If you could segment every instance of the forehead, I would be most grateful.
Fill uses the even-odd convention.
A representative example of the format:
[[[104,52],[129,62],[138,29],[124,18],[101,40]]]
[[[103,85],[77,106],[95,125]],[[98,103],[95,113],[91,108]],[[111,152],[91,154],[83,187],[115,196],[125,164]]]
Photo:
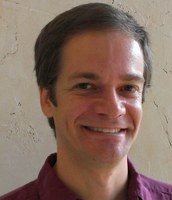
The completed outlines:
[[[88,70],[93,71],[98,69],[103,72],[109,68],[114,68],[112,69],[118,68],[118,70],[126,68],[131,70],[135,68],[130,67],[135,64],[135,65],[140,66],[139,70],[143,73],[143,54],[138,42],[136,41],[130,36],[126,33],[113,30],[108,30],[104,31],[89,31],[73,36],[65,45],[62,51],[62,71],[68,70],[68,74],[74,70],[77,71]]]

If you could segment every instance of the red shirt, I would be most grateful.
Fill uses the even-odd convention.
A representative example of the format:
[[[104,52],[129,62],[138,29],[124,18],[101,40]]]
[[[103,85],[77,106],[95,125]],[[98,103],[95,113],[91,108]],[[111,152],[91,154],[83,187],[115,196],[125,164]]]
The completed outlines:
[[[81,200],[81,198],[67,188],[59,179],[55,173],[52,167],[53,167],[56,161],[56,154],[51,154],[47,159],[39,174],[38,178],[35,181],[31,182],[20,188],[1,197],[0,196],[0,200]],[[172,185],[167,184],[156,181],[142,175],[137,172],[134,167],[130,161],[128,161],[129,176],[128,193],[128,200],[172,200]]]

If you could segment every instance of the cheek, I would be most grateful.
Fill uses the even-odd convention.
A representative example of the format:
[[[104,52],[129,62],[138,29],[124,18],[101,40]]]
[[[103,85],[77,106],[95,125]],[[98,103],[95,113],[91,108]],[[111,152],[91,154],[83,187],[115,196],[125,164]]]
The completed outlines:
[[[134,108],[134,115],[135,113],[134,119],[135,117],[135,122],[136,124],[135,125],[139,127],[141,122],[143,110],[142,112],[142,103],[141,102],[137,102],[134,107],[133,110]]]
[[[89,101],[86,100],[86,98],[81,98],[77,97],[79,98],[69,98],[64,101],[60,101],[58,106],[60,110],[60,115],[71,121],[73,120],[74,121],[79,117],[83,115],[84,115],[84,113],[88,112],[89,108],[90,108],[90,104]]]
[[[142,111],[143,113],[142,108],[142,103],[139,101],[135,101],[131,102],[127,105],[128,109],[128,113],[134,124],[134,126],[139,128],[142,117]]]

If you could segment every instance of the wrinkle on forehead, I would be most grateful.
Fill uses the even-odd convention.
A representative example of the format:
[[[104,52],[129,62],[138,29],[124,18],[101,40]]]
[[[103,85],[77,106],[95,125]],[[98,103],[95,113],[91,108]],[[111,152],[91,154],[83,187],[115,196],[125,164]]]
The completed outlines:
[[[75,76],[80,76],[76,72],[82,72],[87,73],[87,79],[89,71],[95,73],[99,67],[100,74],[104,74],[107,68],[111,68],[111,74],[114,70],[114,66],[118,67],[122,74],[124,67],[130,73],[137,74],[138,72],[140,76],[143,76],[144,64],[143,54],[139,44],[135,39],[126,33],[121,32],[112,30],[105,32],[106,31],[98,32],[94,31],[90,32],[85,32],[81,34],[77,35],[70,39],[64,48],[62,54],[62,65],[68,72],[69,75],[75,72]]]

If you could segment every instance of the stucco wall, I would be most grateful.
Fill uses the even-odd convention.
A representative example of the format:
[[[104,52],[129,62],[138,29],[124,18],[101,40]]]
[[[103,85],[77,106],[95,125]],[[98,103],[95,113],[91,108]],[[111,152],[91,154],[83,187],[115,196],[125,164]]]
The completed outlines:
[[[38,91],[33,70],[34,65],[33,56],[33,48],[35,40],[39,32],[44,25],[59,13],[65,10],[81,3],[79,0],[50,0],[0,0],[0,195],[9,191],[35,178],[47,155],[56,150],[53,134],[49,128],[47,122],[40,109]],[[154,61],[153,63],[154,71],[152,87],[147,94],[146,101],[144,105],[144,115],[140,133],[138,138],[130,153],[130,157],[142,173],[157,179],[172,183],[172,108],[171,104],[172,100],[172,61],[171,57],[172,51],[172,0],[123,0],[107,1],[97,1],[111,4],[127,11],[135,16],[141,24],[145,25],[151,36]],[[83,4],[94,1],[81,0]]]

